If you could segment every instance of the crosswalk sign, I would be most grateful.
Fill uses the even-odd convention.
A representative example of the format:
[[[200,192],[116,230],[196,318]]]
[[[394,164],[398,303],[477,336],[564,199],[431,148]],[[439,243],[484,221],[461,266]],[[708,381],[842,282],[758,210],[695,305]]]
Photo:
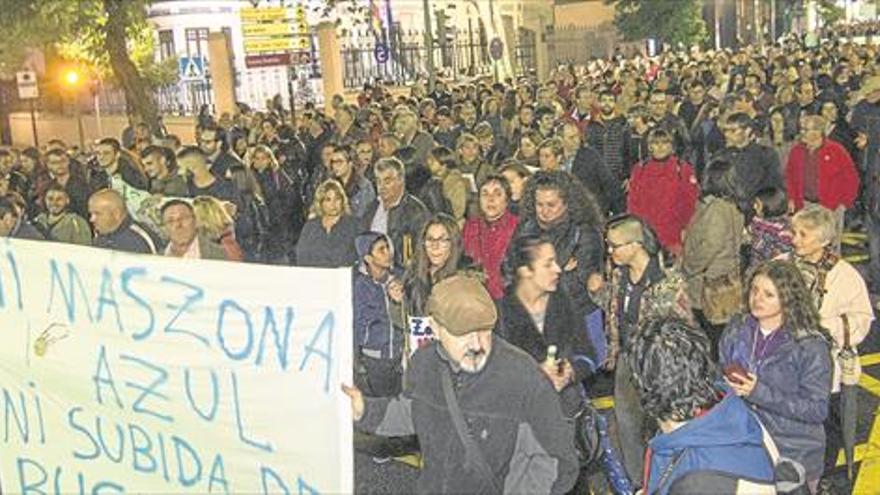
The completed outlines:
[[[184,56],[179,59],[179,73],[181,80],[190,81],[202,80],[205,79],[205,61],[203,56]]]

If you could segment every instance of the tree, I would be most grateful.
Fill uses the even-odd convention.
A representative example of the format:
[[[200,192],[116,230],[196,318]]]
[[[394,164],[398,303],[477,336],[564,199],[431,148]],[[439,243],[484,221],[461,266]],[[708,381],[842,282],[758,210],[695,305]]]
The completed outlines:
[[[98,74],[112,77],[124,91],[128,108],[150,126],[158,125],[158,112],[151,85],[167,81],[169,76],[167,67],[155,65],[153,60],[152,31],[146,19],[148,0],[34,0],[5,2],[0,17],[0,31],[5,35],[0,41],[0,66],[13,71],[21,65],[28,48],[53,51],[70,60],[84,63]],[[154,75],[152,79],[145,77],[145,73]]]
[[[816,4],[817,13],[824,26],[831,26],[846,17],[846,12],[845,8],[839,6],[832,0],[818,0]]]
[[[605,4],[614,4],[615,10],[614,24],[621,33],[626,41],[636,41],[647,38],[655,38],[664,43],[673,45],[680,44],[689,45],[705,41],[707,34],[706,27],[701,15],[702,1],[695,0],[605,0]]]

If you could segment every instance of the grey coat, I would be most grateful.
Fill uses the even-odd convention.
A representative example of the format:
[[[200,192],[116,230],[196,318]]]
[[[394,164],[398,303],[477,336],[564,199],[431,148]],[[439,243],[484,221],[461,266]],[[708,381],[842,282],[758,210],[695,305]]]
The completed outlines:
[[[495,484],[508,490],[513,484],[529,493],[560,494],[572,489],[578,474],[578,464],[573,439],[573,426],[563,415],[556,392],[530,356],[498,337],[493,336],[493,348],[482,371],[475,374],[453,372],[453,385],[466,424],[496,478]],[[417,433],[425,463],[418,481],[418,493],[493,493],[489,485],[466,460],[465,449],[453,425],[441,384],[440,373],[449,373],[452,367],[441,345],[435,343],[417,351],[409,368],[404,394],[395,398],[366,398],[366,413],[356,425],[359,429],[387,436]]]

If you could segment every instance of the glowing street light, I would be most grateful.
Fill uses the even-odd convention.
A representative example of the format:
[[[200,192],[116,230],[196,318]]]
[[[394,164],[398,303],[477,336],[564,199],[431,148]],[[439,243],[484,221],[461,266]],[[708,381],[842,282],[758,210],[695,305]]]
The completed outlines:
[[[65,82],[70,86],[77,86],[80,80],[80,76],[78,72],[74,69],[70,69],[65,72],[63,77]]]
[[[84,132],[79,97],[79,91],[81,84],[81,74],[74,68],[67,68],[62,75],[62,80],[72,94],[75,114],[77,122],[80,146],[84,146]]]

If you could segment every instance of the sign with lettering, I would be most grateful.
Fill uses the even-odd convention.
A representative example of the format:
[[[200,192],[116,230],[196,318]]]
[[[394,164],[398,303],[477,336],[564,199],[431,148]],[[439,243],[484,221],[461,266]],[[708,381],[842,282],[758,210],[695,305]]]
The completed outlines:
[[[4,239],[0,246],[0,491],[7,493],[273,493],[292,494],[351,493],[353,489],[352,429],[349,399],[339,391],[339,382],[351,383],[351,295],[349,271],[293,268],[132,255],[76,246]]]
[[[409,345],[410,355],[414,354],[418,349],[427,345],[436,340],[436,336],[431,325],[433,320],[429,317],[409,317]]]

